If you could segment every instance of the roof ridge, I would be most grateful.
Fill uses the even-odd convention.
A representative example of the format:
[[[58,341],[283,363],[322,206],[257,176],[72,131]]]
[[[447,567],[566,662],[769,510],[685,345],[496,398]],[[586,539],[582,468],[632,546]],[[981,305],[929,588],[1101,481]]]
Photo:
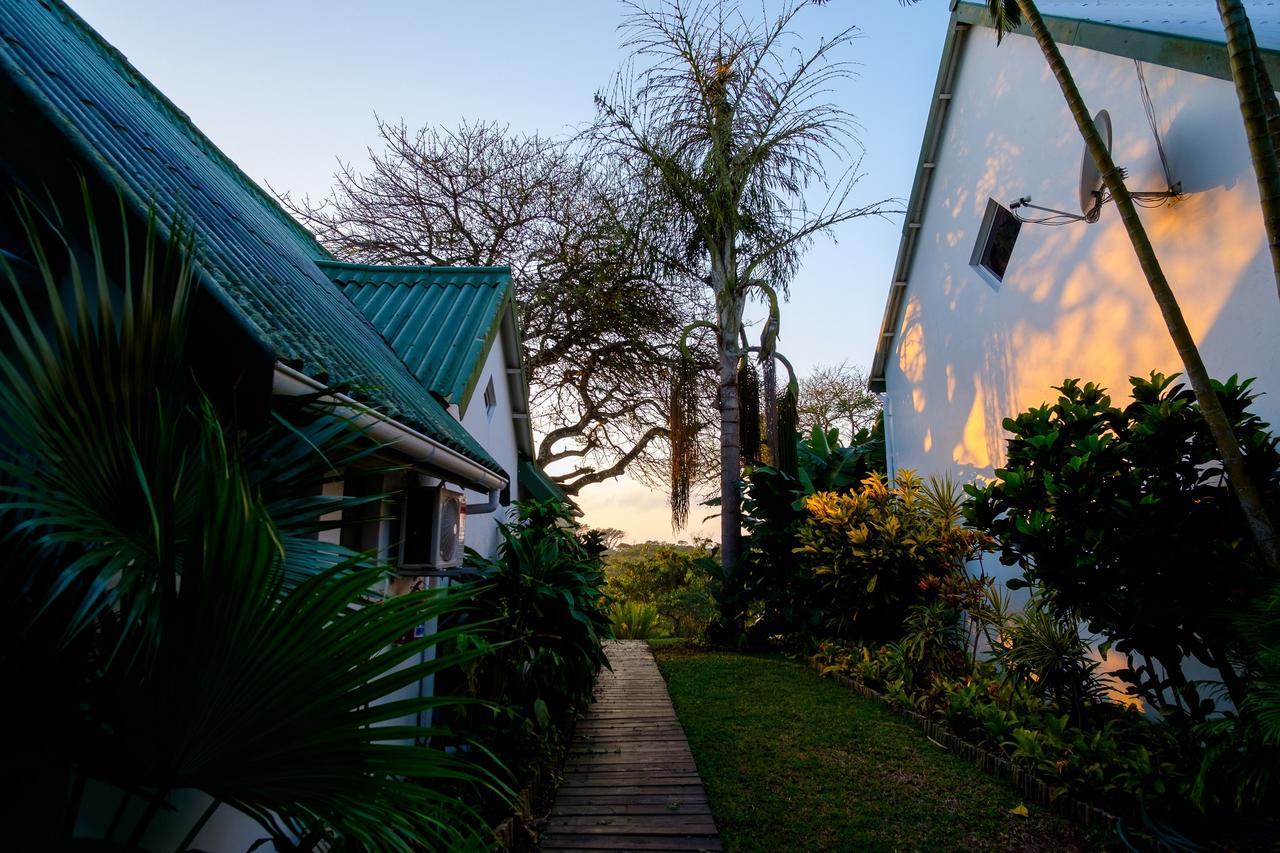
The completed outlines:
[[[1069,25],[1089,25],[1141,36],[1151,36],[1188,42],[1221,50],[1226,48],[1225,34],[1213,26],[1208,35],[1169,25],[1170,21],[1152,22],[1146,25],[1124,20],[1125,13],[1152,14],[1134,9],[1128,10],[1096,0],[1061,0],[1076,5],[1072,9],[1051,1],[1040,5],[1040,13],[1047,23],[1059,22]],[[1266,27],[1269,32],[1274,28],[1274,22],[1264,17],[1268,12],[1250,15],[1260,50],[1265,54],[1280,55],[1280,44],[1275,43],[1275,35],[1259,31]],[[993,25],[986,12],[987,0],[955,0],[953,7],[964,6],[982,13],[976,18],[976,22],[986,26]],[[1177,16],[1191,13],[1191,7],[1180,6],[1175,0],[1166,0],[1169,4],[1167,8],[1162,8],[1157,14]],[[1194,17],[1204,17],[1216,23],[1219,16],[1215,8],[1209,7],[1207,12],[1197,11]],[[1029,35],[1025,23],[1017,31]]]
[[[343,261],[338,259],[322,259],[316,261],[317,265],[323,268],[343,268],[372,271],[437,272],[504,272],[510,275],[511,271],[511,265],[475,266],[429,265],[416,265],[385,263],[368,263]]]
[[[180,108],[129,61],[128,57],[100,34],[64,0],[36,0],[53,14],[61,14],[72,24],[81,36],[86,37],[116,62],[119,67],[141,93],[153,99],[157,104],[170,113],[194,136],[194,140],[209,156],[217,159],[224,168],[252,191],[268,202],[271,208],[290,226],[326,257],[333,257],[313,234],[294,218],[277,200],[246,173],[207,136],[203,133],[186,112]]]

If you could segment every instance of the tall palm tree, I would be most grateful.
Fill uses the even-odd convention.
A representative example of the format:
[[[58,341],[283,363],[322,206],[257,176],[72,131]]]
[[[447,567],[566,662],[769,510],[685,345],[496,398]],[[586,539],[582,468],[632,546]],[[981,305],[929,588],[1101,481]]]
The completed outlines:
[[[1223,466],[1261,557],[1273,571],[1280,571],[1280,546],[1273,522],[1254,479],[1250,473],[1231,424],[1224,410],[1175,296],[1168,283],[1123,177],[1095,124],[1069,69],[1033,0],[988,0],[987,6],[999,40],[1026,22],[1058,83],[1079,131],[1115,204],[1148,284],[1160,311],[1220,455]]]
[[[715,315],[687,326],[679,345],[694,327],[714,329],[719,390],[721,559],[726,573],[733,574],[741,552],[741,420],[738,378],[744,353],[741,341],[747,298],[763,294],[765,281],[784,286],[794,272],[802,251],[813,237],[853,218],[886,212],[883,202],[854,206],[849,198],[859,177],[856,153],[845,173],[828,185],[821,158],[826,153],[843,156],[859,149],[852,116],[828,100],[829,85],[851,73],[850,65],[833,58],[857,33],[851,26],[805,52],[792,44],[795,18],[809,3],[788,0],[774,16],[754,22],[735,3],[712,0],[664,0],[649,8],[635,2],[625,27],[635,63],[633,77],[620,77],[613,92],[597,94],[596,140],[653,176],[669,203],[672,218],[688,235],[689,266],[709,284]],[[673,488],[674,517],[687,510],[687,488]],[[810,208],[805,198],[813,184],[829,190],[823,203]],[[673,408],[688,416],[697,399],[676,392]],[[673,449],[673,474],[679,473],[681,455]]]
[[[1218,0],[1218,7],[1226,38],[1230,68],[1237,92],[1257,182],[1274,273],[1280,290],[1280,106],[1260,52],[1242,0]]]

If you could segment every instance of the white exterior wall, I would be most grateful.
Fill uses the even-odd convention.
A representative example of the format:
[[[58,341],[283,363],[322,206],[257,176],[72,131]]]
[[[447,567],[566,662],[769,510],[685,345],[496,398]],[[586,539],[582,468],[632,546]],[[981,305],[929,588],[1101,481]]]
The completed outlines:
[[[509,380],[501,340],[496,340],[491,347],[465,413],[459,419],[461,424],[475,439],[503,468],[510,479],[509,492],[513,499],[518,495],[517,471],[518,454]],[[466,545],[484,556],[494,556],[499,539],[496,524],[509,518],[509,508],[500,507],[495,513],[483,515],[468,515],[466,521]],[[491,415],[485,410],[484,393],[491,378],[494,384],[497,404]],[[485,494],[468,492],[468,503],[485,503],[489,497]]]
[[[988,198],[1007,204],[1026,194],[1038,205],[1077,212],[1082,141],[1038,47],[1030,37],[1012,35],[998,49],[992,30],[975,26],[966,42],[886,374],[886,404],[892,467],[971,478],[989,474],[1004,461],[1003,419],[1056,397],[1051,388],[1069,376],[1103,383],[1122,406],[1128,399],[1128,376],[1182,369],[1113,204],[1105,205],[1099,224],[1023,225],[1002,286],[996,292],[969,264]],[[1143,65],[1173,178],[1183,184],[1185,200],[1140,213],[1212,376],[1257,377],[1255,411],[1273,424],[1280,422],[1280,305],[1270,263],[1256,187],[1234,89],[1227,81],[1151,65]],[[1144,111],[1134,61],[1078,48],[1061,48],[1092,113],[1106,107],[1114,125],[1114,155],[1133,190],[1163,190],[1165,183]]]

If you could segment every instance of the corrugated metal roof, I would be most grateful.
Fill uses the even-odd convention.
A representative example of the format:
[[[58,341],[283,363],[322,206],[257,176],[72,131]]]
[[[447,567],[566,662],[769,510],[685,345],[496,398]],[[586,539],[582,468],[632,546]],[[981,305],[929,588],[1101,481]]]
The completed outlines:
[[[313,376],[324,375],[330,383],[358,386],[379,410],[410,425],[497,473],[503,470],[418,382],[369,322],[316,265],[330,257],[315,240],[221,152],[185,116],[92,29],[59,0],[26,0],[0,3],[0,69],[78,150],[87,167],[121,190],[139,215],[152,204],[162,219],[180,213],[197,235],[202,267],[222,294],[280,359]]]
[[[464,407],[480,375],[486,355],[497,334],[502,312],[511,291],[511,276],[509,267],[409,267],[321,262],[321,268],[384,337],[420,382],[446,402]]]
[[[548,500],[553,499],[573,503],[561,487],[534,462],[527,459],[521,459],[518,470],[518,480],[521,496],[538,500]]]
[[[1096,22],[1137,30],[1219,43],[1225,42],[1224,32],[1215,3],[1210,0],[1038,0],[1037,5],[1042,15]],[[1245,6],[1260,47],[1280,50],[1280,0],[1249,0]],[[964,0],[969,5],[985,5],[985,0]]]

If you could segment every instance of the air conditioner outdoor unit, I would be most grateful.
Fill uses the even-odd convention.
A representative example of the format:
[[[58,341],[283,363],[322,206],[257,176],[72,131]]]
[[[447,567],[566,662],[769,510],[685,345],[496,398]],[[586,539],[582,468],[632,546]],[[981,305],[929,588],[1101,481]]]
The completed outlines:
[[[402,533],[397,564],[398,572],[408,575],[429,575],[443,573],[459,568],[463,561],[466,501],[464,492],[438,487],[413,487],[406,492],[401,520]]]

